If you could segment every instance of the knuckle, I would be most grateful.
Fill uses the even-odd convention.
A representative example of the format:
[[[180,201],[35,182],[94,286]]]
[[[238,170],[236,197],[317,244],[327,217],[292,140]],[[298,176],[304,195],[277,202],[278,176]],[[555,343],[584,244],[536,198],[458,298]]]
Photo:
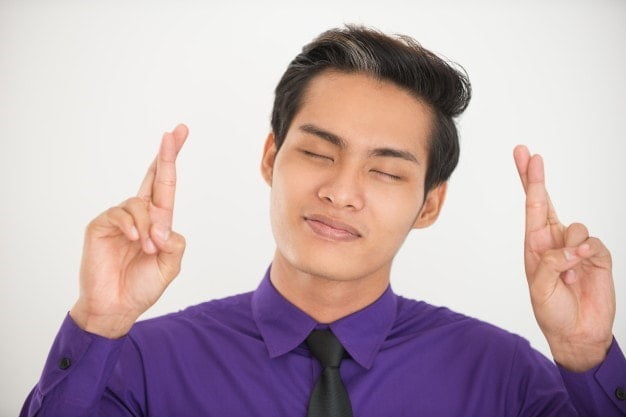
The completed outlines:
[[[589,237],[586,242],[592,249],[597,251],[598,255],[607,257],[610,261],[613,259],[609,250],[599,238],[595,237]]]
[[[178,234],[175,234],[176,237],[174,241],[174,246],[177,251],[184,251],[184,250],[186,247],[186,240],[182,235]]]
[[[117,221],[124,221],[128,219],[129,215],[123,208],[119,207],[111,207],[105,211],[105,215],[107,215],[110,219],[114,219]]]
[[[571,223],[568,227],[568,229],[574,232],[581,234],[587,234],[588,236],[588,231],[587,227],[583,224],[578,222],[573,222],[575,223]]]
[[[602,242],[596,237],[589,237],[586,243],[587,243],[591,246],[595,246],[599,247],[604,246]]]
[[[98,216],[95,218],[91,220],[90,224],[94,227],[99,226],[97,225],[103,221],[103,220],[106,221],[106,219],[110,220],[116,218],[116,207],[112,207],[108,208]]]
[[[149,207],[144,203],[142,199],[137,197],[134,201],[129,203],[125,208],[126,212],[137,222],[143,224],[148,223],[149,219]]]
[[[525,205],[527,209],[536,209],[543,208],[545,205],[545,203],[540,202],[530,200],[532,201],[526,201],[526,203]]]
[[[85,230],[85,234],[88,235],[93,233],[97,226],[97,222],[98,218],[94,218],[96,219],[93,219],[86,225]]]
[[[116,210],[122,210],[115,207],[110,207],[93,219],[88,222],[85,228],[85,234],[87,235],[95,233],[97,229],[98,229],[106,225],[115,224],[119,223],[119,215]]]
[[[124,205],[127,207],[140,209],[141,208],[146,208],[150,200],[145,197],[140,197],[136,196],[130,198],[126,200]]]
[[[161,178],[156,180],[156,184],[168,187],[175,187],[176,185],[176,178]]]

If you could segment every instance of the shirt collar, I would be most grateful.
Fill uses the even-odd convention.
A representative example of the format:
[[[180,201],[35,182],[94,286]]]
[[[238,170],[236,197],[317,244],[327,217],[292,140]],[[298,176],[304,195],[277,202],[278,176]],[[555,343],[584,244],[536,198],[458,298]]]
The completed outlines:
[[[316,321],[285,298],[276,290],[270,280],[271,265],[267,270],[263,279],[252,298],[252,311],[254,319],[260,331],[271,358],[279,356],[291,351],[303,343],[313,329],[319,325]],[[333,332],[353,359],[366,369],[370,369],[377,353],[390,331],[396,317],[397,298],[389,285],[384,293],[373,303],[362,309],[338,320],[328,325]]]

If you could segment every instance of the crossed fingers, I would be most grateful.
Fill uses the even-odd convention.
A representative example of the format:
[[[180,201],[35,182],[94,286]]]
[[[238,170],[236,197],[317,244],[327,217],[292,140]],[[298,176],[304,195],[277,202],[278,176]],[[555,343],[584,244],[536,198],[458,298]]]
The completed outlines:
[[[150,229],[149,233],[152,237],[145,238],[146,245],[150,252],[156,251],[153,241],[164,242],[168,239],[171,230],[174,211],[174,203],[176,192],[176,158],[187,138],[189,131],[184,124],[180,124],[171,132],[164,132],[158,154],[152,162],[140,187],[137,196],[147,205],[149,213]]]
[[[188,129],[184,124],[180,124],[171,132],[164,132],[159,151],[149,168],[138,192],[138,197],[152,202],[155,206],[173,211],[176,180],[176,171],[175,164],[176,158],[186,139],[188,134]]]
[[[526,233],[527,247],[540,258],[531,257],[530,272],[533,276],[529,279],[548,273],[561,276],[566,284],[571,284],[577,280],[577,269],[582,261],[586,260],[603,268],[610,267],[610,254],[604,245],[599,239],[589,236],[589,232],[583,224],[574,223],[567,227],[563,226],[559,221],[545,186],[545,181],[543,161],[540,155],[531,155],[526,146],[517,146],[514,151],[514,158],[520,178],[526,194]]]
[[[521,145],[515,148],[514,152],[514,156],[519,176],[526,194],[526,234],[543,228],[547,225],[555,226],[560,225],[560,222],[545,186],[545,180],[543,160],[540,155],[535,155],[531,156],[528,150],[525,146]]]

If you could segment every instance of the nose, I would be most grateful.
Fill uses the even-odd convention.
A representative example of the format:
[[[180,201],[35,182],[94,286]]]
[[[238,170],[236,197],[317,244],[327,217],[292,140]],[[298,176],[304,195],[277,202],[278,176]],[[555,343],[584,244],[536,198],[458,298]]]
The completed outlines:
[[[359,210],[363,208],[364,202],[363,190],[360,183],[360,179],[358,170],[345,165],[344,167],[338,167],[329,174],[329,178],[319,187],[318,193],[318,197],[326,202],[331,204],[337,208],[349,208]]]

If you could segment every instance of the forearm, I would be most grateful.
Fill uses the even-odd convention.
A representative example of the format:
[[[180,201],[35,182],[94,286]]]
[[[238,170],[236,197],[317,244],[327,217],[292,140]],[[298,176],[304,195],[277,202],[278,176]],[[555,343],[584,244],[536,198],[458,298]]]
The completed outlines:
[[[79,328],[68,315],[64,321],[51,349],[40,379],[32,391],[24,404],[20,417],[63,417],[107,415],[112,416],[126,416],[131,415],[123,412],[123,408],[105,400],[105,389],[119,359],[126,338],[112,340],[88,333]]]

